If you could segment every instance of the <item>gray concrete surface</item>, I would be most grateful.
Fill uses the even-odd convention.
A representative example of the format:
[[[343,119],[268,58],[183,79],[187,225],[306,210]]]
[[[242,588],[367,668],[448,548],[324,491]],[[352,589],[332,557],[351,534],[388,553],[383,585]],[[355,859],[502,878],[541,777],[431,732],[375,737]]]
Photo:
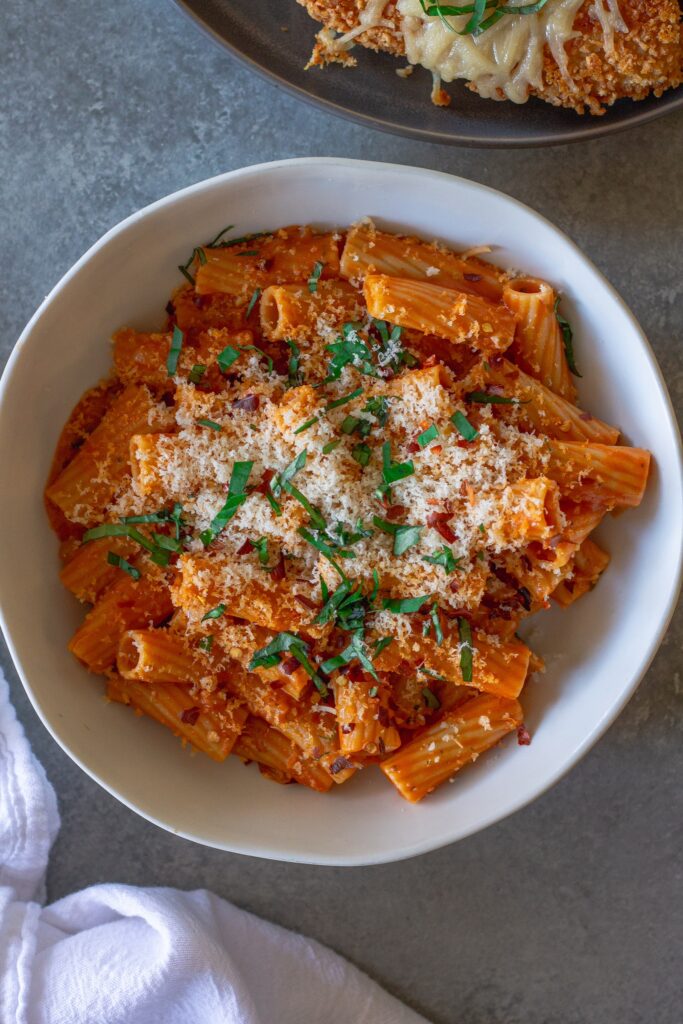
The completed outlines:
[[[523,812],[467,841],[410,862],[368,869],[328,869],[270,863],[206,850],[148,825],[98,788],[53,743],[30,708],[5,651],[4,661],[21,719],[58,793],[63,825],[52,855],[48,882],[51,899],[100,880],[208,888],[261,915],[313,936],[337,949],[437,1024],[680,1024],[681,1012],[681,811],[681,685],[683,616],[679,613],[637,696],[603,740],[565,780]],[[626,297],[650,336],[679,410],[683,404],[683,378],[680,351],[683,115],[675,115],[637,130],[586,145],[542,151],[498,152],[448,150],[381,135],[313,111],[243,70],[196,30],[166,0],[4,0],[0,12],[1,353],[5,359],[25,322],[46,292],[100,234],[131,211],[173,190],[224,170],[267,159],[310,154],[377,158],[452,171],[503,189],[543,212],[570,234]]]

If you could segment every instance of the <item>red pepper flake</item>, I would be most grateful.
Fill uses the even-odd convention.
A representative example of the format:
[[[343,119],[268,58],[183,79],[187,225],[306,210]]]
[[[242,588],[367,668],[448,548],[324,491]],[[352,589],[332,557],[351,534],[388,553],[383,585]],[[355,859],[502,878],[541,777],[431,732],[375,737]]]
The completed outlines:
[[[253,394],[249,394],[240,399],[237,399],[232,402],[232,408],[247,411],[254,411],[258,410],[260,402],[258,395]]]
[[[385,506],[385,514],[387,519],[390,520],[398,518],[406,512],[406,506],[399,504],[394,505]]]
[[[389,713],[386,708],[380,705],[377,712],[377,716],[378,720],[382,726],[388,726],[390,721]]]
[[[459,591],[459,585],[457,581],[454,581],[449,584],[449,588],[451,592],[456,593]]]
[[[356,726],[354,722],[345,724],[341,728],[341,732],[347,735],[353,732]]]
[[[436,529],[437,531],[447,542],[452,543],[457,540],[457,536],[448,523],[451,516],[449,512],[434,512],[429,515],[427,519],[427,525]]]
[[[437,364],[437,358],[436,354],[432,353],[425,359],[422,365],[422,368],[431,368]]]
[[[463,273],[464,280],[472,282],[478,282],[482,280],[482,276],[478,274],[474,273]]]
[[[335,775],[344,770],[353,767],[352,762],[342,755],[334,760],[330,766],[329,769],[330,774]]]
[[[276,474],[274,470],[270,469],[265,469],[262,475],[261,481],[251,489],[249,489],[256,493],[267,494],[270,490],[270,484],[273,478]]]
[[[290,657],[280,663],[279,667],[280,671],[289,676],[290,676],[301,666],[296,657]]]
[[[200,295],[195,293],[192,297],[193,304],[199,309],[205,309],[209,305],[211,301],[211,297],[208,295]]]
[[[254,550],[254,546],[248,538],[240,547],[235,554],[240,555],[244,555],[249,553]]]
[[[365,674],[362,668],[359,664],[352,664],[345,669],[346,678],[351,682],[357,683],[365,681]]]
[[[517,729],[517,739],[519,745],[530,745],[531,741],[531,736],[524,723],[521,723]]]
[[[286,578],[286,570],[284,554],[281,552],[277,563],[271,571],[271,578],[275,581],[280,581]]]
[[[315,644],[315,639],[307,633],[303,631],[299,631],[298,634],[301,639],[308,645],[311,646]]]
[[[311,599],[303,595],[297,594],[295,596],[295,600],[308,609],[318,611],[320,607],[320,605]]]
[[[443,449],[441,445],[434,445],[431,449],[432,454],[436,455],[440,455],[442,453]]]
[[[579,415],[580,420],[587,422],[592,421],[593,417],[589,412],[585,411]]]
[[[200,709],[197,705],[187,709],[186,709],[181,712],[180,718],[183,723],[193,726],[197,721],[200,713]]]

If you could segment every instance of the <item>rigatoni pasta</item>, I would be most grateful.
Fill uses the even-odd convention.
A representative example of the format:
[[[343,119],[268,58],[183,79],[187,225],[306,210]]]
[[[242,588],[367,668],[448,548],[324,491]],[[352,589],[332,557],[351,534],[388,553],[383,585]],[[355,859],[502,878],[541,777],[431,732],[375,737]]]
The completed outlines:
[[[62,542],[64,587],[92,607],[68,646],[86,667],[107,677],[109,697],[159,721],[208,757],[256,761],[266,778],[326,792],[377,765],[406,800],[419,800],[516,729],[526,744],[522,707],[527,679],[543,665],[517,632],[526,617],[554,601],[566,608],[596,584],[610,557],[588,536],[606,514],[639,504],[648,479],[649,453],[617,444],[619,430],[576,407],[572,337],[551,284],[505,272],[476,255],[378,230],[367,219],[344,233],[295,226],[230,240],[224,232],[192,251],[159,333],[123,328],[113,335],[114,375],[82,398],[62,433],[46,490],[46,508]]]

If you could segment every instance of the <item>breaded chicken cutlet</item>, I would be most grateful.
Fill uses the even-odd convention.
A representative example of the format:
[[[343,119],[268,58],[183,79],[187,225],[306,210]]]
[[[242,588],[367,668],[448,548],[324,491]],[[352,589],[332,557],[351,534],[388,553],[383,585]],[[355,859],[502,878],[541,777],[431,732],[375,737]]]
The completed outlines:
[[[618,8],[615,0],[584,0],[573,21],[573,31],[562,44],[567,63],[562,69],[546,44],[543,50],[540,84],[530,83],[524,97],[535,96],[554,105],[571,108],[580,113],[601,114],[619,98],[640,100],[651,94],[659,96],[666,90],[680,85],[683,78],[683,30],[679,0],[618,0]],[[298,0],[315,20],[323,24],[326,30],[319,34],[311,64],[323,64],[331,60],[355,63],[346,50],[330,48],[331,31],[345,34],[361,26],[361,17],[370,0]],[[406,57],[405,19],[399,10],[400,0],[389,0],[381,11],[381,24],[369,28],[353,38],[353,42],[374,50],[388,52],[398,57]],[[596,14],[596,2],[607,5],[600,10],[616,9],[621,29],[606,36],[605,27]],[[505,92],[497,88],[492,98],[505,99]],[[475,92],[480,91],[474,81],[467,86]]]

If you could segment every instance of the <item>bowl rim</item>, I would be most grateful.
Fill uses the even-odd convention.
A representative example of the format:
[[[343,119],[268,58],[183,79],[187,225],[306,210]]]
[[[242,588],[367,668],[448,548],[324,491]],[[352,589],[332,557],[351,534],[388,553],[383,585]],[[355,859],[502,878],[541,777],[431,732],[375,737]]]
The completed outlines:
[[[282,861],[328,866],[365,866],[400,861],[444,847],[498,823],[544,794],[575,766],[614,722],[634,693],[648,669],[666,633],[676,606],[683,576],[683,530],[679,530],[677,559],[669,576],[669,590],[663,612],[627,685],[606,713],[593,723],[581,741],[566,758],[531,788],[510,797],[502,808],[491,809],[465,826],[457,822],[430,838],[405,845],[399,851],[345,855],[308,854],[243,843],[236,837],[227,842],[209,840],[196,833],[180,829],[142,809],[120,792],[72,750],[68,740],[59,735],[59,724],[47,717],[24,669],[5,616],[5,600],[9,600],[0,573],[0,624],[15,667],[30,701],[44,726],[65,753],[91,778],[110,794],[134,812],[169,832],[205,846],[230,852]],[[333,157],[304,157],[262,163],[232,170],[198,182],[169,194],[134,212],[104,233],[73,265],[53,287],[27,323],[13,349],[0,378],[0,412],[21,352],[43,314],[84,265],[114,238],[160,209],[175,205],[195,194],[238,179],[300,167],[362,170],[408,177],[415,174],[428,178],[460,182],[483,193],[501,198],[552,232],[569,247],[606,289],[631,324],[659,386],[669,424],[677,462],[679,482],[683,482],[683,447],[675,413],[663,375],[648,340],[634,315],[616,290],[576,243],[544,216],[520,201],[498,190],[463,177],[415,166]],[[683,522],[683,504],[681,500],[678,507],[679,521]]]
[[[226,38],[194,6],[192,0],[170,0],[178,9],[206,35],[244,67],[298,99],[318,109],[357,124],[386,133],[434,144],[487,149],[529,149],[578,143],[616,134],[645,124],[683,108],[683,85],[668,91],[658,98],[655,105],[640,109],[633,100],[633,111],[627,118],[617,121],[609,120],[609,111],[602,117],[578,121],[575,127],[558,131],[547,131],[543,134],[525,135],[521,127],[519,132],[502,134],[489,138],[469,133],[463,130],[457,132],[439,131],[406,125],[398,121],[367,114],[330,98],[316,95],[273,70]]]

